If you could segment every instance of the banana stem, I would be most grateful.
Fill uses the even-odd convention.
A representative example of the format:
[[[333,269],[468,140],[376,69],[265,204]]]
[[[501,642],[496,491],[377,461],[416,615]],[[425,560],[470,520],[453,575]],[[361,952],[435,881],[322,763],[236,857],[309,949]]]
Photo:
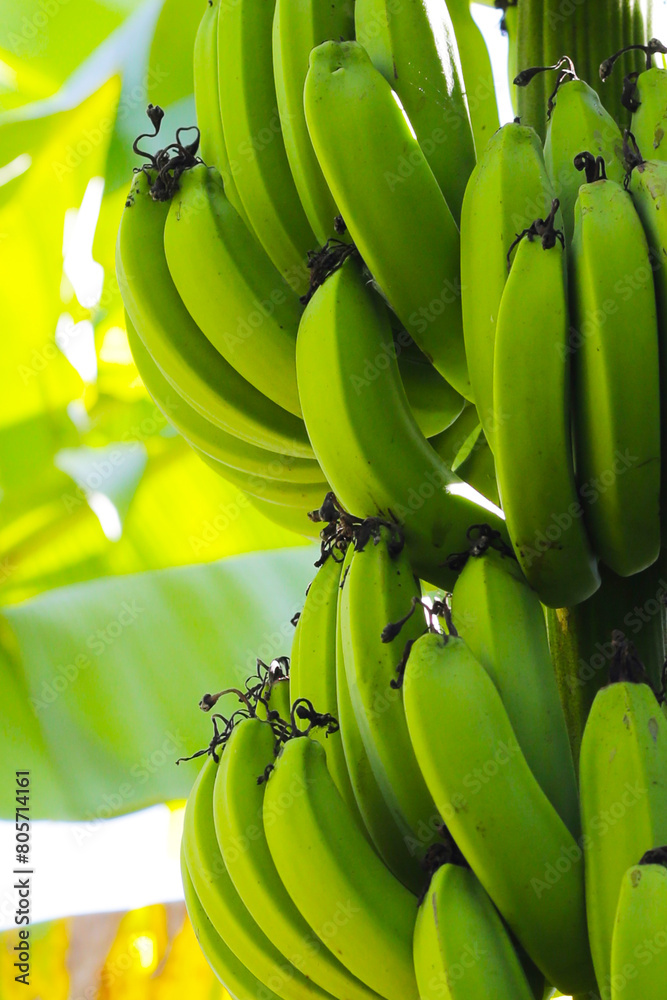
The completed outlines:
[[[608,682],[608,669],[612,653],[611,634],[614,629],[620,629],[635,646],[655,689],[659,690],[665,654],[664,635],[664,600],[667,595],[667,575],[659,562],[647,570],[630,578],[622,578],[603,570],[601,587],[593,597],[574,608],[547,610],[547,622],[551,652],[571,743],[574,760],[577,768],[583,728],[596,692]]]

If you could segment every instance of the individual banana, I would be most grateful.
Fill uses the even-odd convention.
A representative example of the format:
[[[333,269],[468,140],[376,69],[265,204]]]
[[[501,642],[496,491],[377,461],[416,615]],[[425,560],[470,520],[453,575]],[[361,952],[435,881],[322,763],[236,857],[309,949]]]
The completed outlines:
[[[301,509],[306,513],[320,507],[330,488],[323,478],[312,482],[299,482],[282,479],[267,478],[257,474],[249,474],[219,461],[193,446],[195,450],[206,464],[225,479],[249,495],[274,504]]]
[[[597,94],[586,82],[575,77],[565,76],[552,99],[553,105],[548,123],[544,151],[545,163],[561,208],[566,247],[570,246],[575,226],[575,202],[584,179],[574,165],[574,158],[585,149],[596,157],[603,156],[609,180],[621,182],[625,174],[623,155],[623,140],[619,127],[602,105]]]
[[[304,95],[306,118],[318,161],[351,235],[371,273],[404,326],[426,356],[454,388],[466,398],[472,397],[461,329],[459,231],[445,199],[404,114],[382,74],[375,69],[363,47],[356,42],[326,42],[312,51]]]
[[[350,637],[346,627],[350,617],[350,594],[348,579],[355,552],[349,547],[343,569],[338,607],[336,675],[337,683],[337,712],[348,771],[357,806],[370,840],[378,854],[395,877],[417,895],[422,891],[425,878],[419,859],[421,853],[413,831],[409,832],[410,842],[406,843],[406,823],[400,824],[388,798],[375,769],[365,742],[353,700],[351,678],[348,674],[347,660],[350,653]]]
[[[248,496],[250,507],[255,509],[276,525],[287,530],[314,540],[319,539],[319,532],[316,525],[311,522],[306,511],[302,509],[268,502],[257,497]]]
[[[648,852],[637,865],[630,867],[622,879],[613,932],[611,958],[611,1000],[659,1000],[664,997],[667,980],[667,852],[664,847],[660,850]]]
[[[495,431],[503,415],[496,412],[493,394],[493,364],[496,326],[501,297],[508,275],[508,253],[517,233],[530,226],[535,218],[547,216],[553,199],[553,191],[544,162],[541,144],[535,130],[512,121],[497,131],[482,152],[467,184],[461,216],[461,288],[464,338],[471,383],[478,413],[487,440],[493,451]]]
[[[572,456],[570,390],[570,329],[564,251],[551,214],[546,224],[539,219],[519,243],[498,311],[494,356],[494,404],[501,416],[494,435],[494,455],[500,495],[514,552],[526,578],[544,605],[557,608],[574,606],[592,595],[600,585],[600,575],[584,522],[584,510],[578,496]]]
[[[416,134],[419,145],[458,224],[466,181],[475,164],[475,151],[465,98],[462,74],[450,13],[444,2],[434,7],[425,2],[397,3],[392,0],[356,0],[354,11],[356,39],[366,50],[372,61],[398,95]]]
[[[408,554],[399,536],[387,526],[379,525],[363,545],[357,544],[342,588],[339,623],[346,680],[355,720],[375,779],[400,836],[400,842],[406,855],[422,860],[427,850],[439,838],[441,821],[421,774],[410,743],[401,690],[391,684],[396,681],[396,670],[407,646],[427,630],[422,607],[418,606],[393,642],[383,641],[383,631],[387,625],[402,619],[421,598],[421,589],[411,569]]]
[[[279,876],[270,852],[262,813],[266,782],[258,784],[257,780],[273,757],[275,737],[270,726],[258,718],[241,719],[235,726],[222,754],[213,792],[213,808],[216,832],[225,865],[237,891],[260,928],[294,967],[328,993],[342,1000],[377,1000],[377,995],[353,976],[321,942],[296,907]]]
[[[294,1000],[298,997],[311,1000],[327,1000],[328,994],[309,980],[281,954],[271,939],[264,935],[239,895],[226,869],[216,837],[213,812],[213,792],[218,767],[212,757],[208,757],[195,781],[186,805],[182,843],[187,866],[195,892],[216,932],[246,968],[251,969],[260,982],[284,1000]]]
[[[245,997],[260,996],[265,1000],[278,1000],[277,995],[263,983],[239,960],[234,952],[222,939],[211,922],[195,891],[185,858],[183,849],[181,855],[181,872],[187,913],[204,956],[212,970],[232,997]]]
[[[540,787],[523,755],[498,691],[486,671],[472,655],[462,639],[428,633],[412,646],[404,676],[404,702],[410,735],[419,765],[443,820],[461,851],[524,949],[548,980],[565,993],[580,993],[595,986],[587,940],[582,851]]]
[[[248,443],[214,425],[186,402],[171,386],[153,360],[126,315],[126,328],[128,340],[137,369],[147,390],[165,417],[189,444],[210,457],[249,475],[298,483],[312,483],[322,479],[318,464],[313,459],[299,458],[268,451]]]
[[[290,663],[291,696],[293,701],[307,699],[318,712],[338,717],[337,683],[336,676],[337,616],[343,558],[341,551],[334,548],[319,568],[309,587],[303,609],[299,618]],[[340,729],[336,732],[327,734],[323,729],[315,729],[311,737],[320,741],[325,749],[328,769],[340,795],[357,818],[359,825],[364,826],[358,810],[347,767]]]
[[[411,341],[404,345],[402,340],[395,338],[396,350],[400,375],[413,415],[423,435],[428,438],[438,435],[452,424],[458,418],[466,402],[449,384]]]
[[[321,744],[306,737],[293,738],[284,745],[268,781],[263,808],[264,825],[273,859],[284,885],[301,913],[321,940],[356,977],[387,1000],[419,1000],[412,958],[412,941],[417,909],[415,897],[391,874],[366,841],[336,789],[326,766],[326,756]]]
[[[497,689],[528,765],[541,788],[575,839],[580,835],[579,803],[576,775],[549,648],[543,610],[536,594],[528,585],[515,560],[490,547],[482,555],[471,554],[457,580],[452,593],[452,618],[457,631],[471,653],[487,672]]]
[[[300,293],[306,292],[309,281],[306,260],[308,251],[315,249],[317,241],[309,225],[294,184],[283,140],[274,84],[272,52],[272,30],[275,0],[236,0],[221,4],[218,22],[218,83],[223,130],[233,179],[253,231],[276,267],[294,290]]]
[[[667,721],[651,688],[640,680],[642,675],[622,671],[615,680],[596,694],[583,734],[579,771],[589,937],[599,988],[609,990],[611,970],[612,938],[619,893],[625,872],[647,851],[667,843]]]
[[[216,168],[222,177],[226,196],[248,227],[249,222],[232,178],[222,126],[218,84],[218,16],[222,0],[208,0],[195,38],[194,55],[194,93],[196,117],[201,137],[201,154],[205,163]]]
[[[533,994],[507,930],[483,887],[470,869],[454,864],[443,864],[434,874],[418,912],[414,937],[414,965],[421,1000],[470,1000],[491,997],[495,1000],[533,1000]]]
[[[351,257],[315,292],[302,317],[297,342],[297,374],[301,403],[310,438],[327,481],[345,508],[362,517],[380,514],[401,523],[415,572],[436,586],[451,587],[456,576],[444,563],[449,555],[467,548],[466,533],[471,524],[487,521],[505,537],[503,520],[490,510],[482,508],[462,494],[466,488],[427,443],[414,421],[398,372],[385,306],[367,285],[358,264]],[[374,379],[368,377],[368,363],[378,372]]]
[[[655,293],[648,245],[630,195],[613,180],[600,179],[582,185],[575,209],[575,231],[570,258],[574,329],[570,333],[568,347],[573,351],[574,407],[574,431],[578,485],[589,535],[598,558],[620,576],[630,576],[654,563],[660,550],[659,494],[660,490],[660,421],[659,356]]]
[[[667,143],[664,138],[667,131],[667,69],[654,67],[637,75],[634,86],[633,101],[636,106],[632,113],[631,130],[636,139],[640,149],[647,158],[667,161]]]
[[[327,40],[354,39],[354,17],[353,0],[334,0],[325,4],[318,0],[301,0],[297,3],[287,0],[276,0],[273,28],[273,66],[277,103],[285,148],[298,194],[311,227],[320,244],[337,235],[335,224],[339,211],[325,180],[315,154],[306,123],[303,101],[303,93],[311,49]]]
[[[313,453],[302,421],[275,404],[252,386],[218,353],[194,322],[182,301],[171,278],[164,252],[164,229],[169,203],[153,201],[150,192],[152,176],[141,170],[134,177],[119,229],[116,258],[117,277],[122,297],[131,322],[147,350],[169,383],[192,407],[218,427],[259,447],[303,458],[313,458]]]
[[[185,172],[180,179],[179,189],[172,199],[164,231],[165,251],[171,277],[186,307],[199,327],[219,353],[251,384],[275,403],[297,416],[301,415],[296,379],[295,353],[298,325],[303,309],[298,298],[263,251],[225,195],[218,172],[201,164]]]

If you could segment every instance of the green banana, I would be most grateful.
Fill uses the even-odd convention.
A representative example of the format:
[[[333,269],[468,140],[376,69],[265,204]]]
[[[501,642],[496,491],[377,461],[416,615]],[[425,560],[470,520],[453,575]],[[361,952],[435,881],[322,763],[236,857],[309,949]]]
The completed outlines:
[[[500,500],[497,483],[494,457],[486,439],[480,423],[479,422],[465,440],[463,445],[456,454],[452,466],[452,470],[496,507],[500,508]]]
[[[667,978],[667,871],[665,865],[665,848],[660,851],[650,852],[638,864],[628,869],[622,880],[614,926],[611,957],[611,1000],[660,1000],[664,995]]]
[[[632,111],[631,130],[643,155],[648,159],[667,160],[667,144],[664,140],[667,129],[667,69],[655,67],[638,74],[636,78],[633,97],[638,106]]]
[[[324,244],[329,239],[337,235],[334,223],[339,211],[324,178],[311,142],[305,118],[303,95],[310,54],[313,48],[327,40],[354,39],[354,19],[353,0],[334,0],[325,4],[319,0],[276,0],[273,28],[273,67],[278,109],[286,153],[305,214],[319,243]]]
[[[164,231],[165,254],[172,279],[186,307],[199,327],[219,353],[251,384],[275,403],[297,416],[301,415],[296,382],[295,353],[297,329],[303,309],[297,297],[263,251],[225,195],[219,173],[201,164],[183,173],[178,190],[172,200]]]
[[[552,219],[542,240],[530,235],[520,240],[498,311],[494,356],[494,405],[502,415],[495,432],[495,459],[499,490],[513,549],[524,574],[544,605],[555,608],[574,606],[591,596],[600,586],[598,567],[584,524],[584,510],[578,496],[572,457],[570,394],[570,332],[563,247],[554,233]]]
[[[456,575],[445,564],[446,557],[467,548],[466,533],[471,524],[488,521],[505,536],[503,520],[460,494],[467,489],[425,441],[412,416],[396,365],[390,327],[384,305],[367,285],[355,259],[349,258],[315,293],[302,316],[297,342],[297,375],[301,402],[308,433],[327,481],[345,508],[360,516],[378,515],[396,520],[402,525],[415,572],[436,586],[451,586]],[[368,365],[375,369],[376,378],[369,378]]]
[[[446,3],[433,7],[423,1],[396,4],[395,0],[356,0],[354,11],[356,39],[366,50],[373,63],[396,92],[415,131],[419,145],[458,224],[466,181],[475,164],[474,145],[463,88],[462,75],[451,18]]]
[[[303,609],[299,618],[290,664],[291,700],[305,699],[311,702],[317,712],[338,716],[336,668],[337,614],[343,558],[339,551],[333,550],[320,567],[309,587]],[[350,809],[356,814],[359,825],[363,826],[350,780],[340,731],[326,735],[322,729],[315,729],[311,737],[320,741],[325,749],[328,769],[339,793]]]
[[[526,760],[539,785],[575,839],[580,835],[579,803],[576,775],[549,649],[543,611],[537,596],[529,587],[515,560],[489,547],[483,554],[469,557],[457,580],[452,593],[452,618],[459,635],[495,684]]]
[[[546,169],[539,137],[532,128],[511,121],[497,131],[481,154],[467,185],[462,209],[461,228],[461,273],[463,328],[468,368],[477,410],[487,441],[493,451],[495,431],[503,415],[496,412],[493,394],[493,363],[497,317],[503,290],[508,276],[508,253],[517,233],[529,226],[536,217],[546,218],[552,203],[553,191]]]
[[[498,691],[486,671],[472,655],[462,639],[429,633],[417,640],[410,651],[404,678],[404,701],[409,731],[419,765],[441,816],[473,870],[524,949],[548,980],[566,993],[584,992],[595,984],[587,942],[582,851],[539,786],[521,750]]]
[[[428,848],[439,838],[440,818],[422,777],[410,743],[401,691],[392,686],[404,649],[426,631],[426,622],[420,605],[393,642],[382,641],[384,627],[401,619],[421,597],[421,589],[412,572],[405,547],[390,529],[380,525],[363,547],[356,546],[342,590],[339,623],[346,680],[355,720],[376,782],[396,827],[405,853],[422,860]]]
[[[371,273],[404,326],[426,356],[457,391],[467,398],[471,395],[461,327],[459,245],[459,232],[449,207],[389,84],[373,65],[364,49],[356,42],[326,42],[312,51],[303,100],[309,131],[321,168],[351,235]]]
[[[308,251],[314,249],[317,241],[309,225],[293,181],[282,135],[273,74],[272,34],[275,0],[236,0],[221,4],[218,22],[218,81],[222,122],[232,176],[253,231],[276,267],[296,292],[304,293],[310,281],[305,261]]]
[[[377,996],[352,975],[317,938],[293,902],[278,874],[269,849],[262,813],[266,783],[258,784],[257,780],[273,757],[275,738],[270,726],[256,718],[247,718],[236,724],[222,754],[213,792],[213,808],[216,832],[225,865],[237,891],[258,925],[294,967],[331,995],[343,1000],[377,1000]]]
[[[397,358],[400,375],[413,415],[423,435],[428,438],[438,435],[447,428],[458,418],[465,404],[465,400],[456,392],[419,350],[413,342],[409,342],[405,345],[395,337]]]
[[[131,322],[147,350],[169,383],[192,407],[218,427],[259,447],[305,458],[313,458],[313,453],[302,421],[269,400],[245,380],[216,350],[196,325],[182,302],[170,275],[164,251],[164,228],[169,207],[168,202],[154,202],[150,194],[151,178],[143,170],[134,177],[119,229],[116,258],[118,284]]]
[[[545,163],[561,208],[566,245],[568,249],[573,236],[575,221],[575,204],[583,178],[573,164],[575,157],[584,150],[590,151],[595,157],[602,156],[606,165],[607,175],[611,180],[621,182],[625,173],[623,154],[623,140],[619,127],[602,105],[596,92],[583,80],[566,77],[557,90],[548,124],[544,150]]]
[[[302,482],[279,479],[267,478],[257,474],[249,474],[219,461],[194,446],[193,448],[206,464],[225,479],[249,495],[274,504],[301,509],[306,513],[320,507],[324,498],[329,491],[328,484],[323,479],[312,482]]]
[[[419,852],[415,850],[415,834],[410,830],[410,845],[406,841],[405,822],[401,826],[386,794],[386,780],[382,785],[365,742],[353,700],[353,677],[347,663],[350,653],[350,638],[346,625],[350,618],[350,591],[348,579],[355,552],[350,546],[344,563],[338,608],[336,677],[337,682],[338,716],[347,766],[358,809],[371,842],[389,870],[409,889],[416,894],[421,892],[425,880],[424,873],[417,856]]]
[[[187,912],[203,954],[216,976],[233,997],[245,997],[260,996],[265,1000],[279,1000],[275,993],[256,978],[237,957],[234,952],[222,939],[209,919],[195,891],[185,858],[183,849],[181,855],[181,872]]]
[[[615,181],[602,179],[582,185],[575,209],[576,222],[570,262],[574,324],[569,345],[574,355],[574,429],[577,475],[587,528],[597,555],[613,571],[622,577],[634,574],[654,563],[660,550],[659,492],[660,488],[660,421],[659,358],[655,292],[647,241],[629,194]]]
[[[221,0],[208,0],[195,40],[194,53],[194,93],[196,117],[201,136],[200,146],[202,158],[207,165],[216,167],[223,179],[226,196],[248,227],[249,222],[232,178],[222,126],[219,97],[218,78],[218,18]]]
[[[182,843],[188,869],[194,889],[216,932],[246,968],[250,968],[264,986],[272,989],[284,1000],[294,1000],[298,997],[325,1000],[328,994],[310,981],[279,952],[272,940],[264,935],[241,899],[227,871],[217,842],[213,812],[213,794],[218,765],[209,756],[196,779],[186,805]]]
[[[272,856],[284,885],[301,913],[321,940],[356,977],[388,1000],[419,1000],[412,959],[412,940],[417,909],[415,898],[387,869],[365,839],[337,791],[327,769],[325,751],[319,743],[306,737],[291,739],[283,748],[268,781],[262,814]]]
[[[619,680],[600,690],[593,703],[583,734],[579,770],[589,938],[599,987],[608,990],[611,974],[612,937],[619,893],[625,873],[646,851],[667,843],[667,721],[650,687],[644,683]]]
[[[493,904],[472,871],[454,864],[443,864],[434,874],[418,913],[414,937],[414,964],[421,1000],[472,1000],[492,997],[496,1000],[533,1000],[533,994],[511,940]]]
[[[248,496],[248,500],[251,507],[256,509],[269,520],[280,527],[316,541],[319,537],[319,532],[316,525],[311,522],[305,510],[269,502],[258,497]]]
[[[292,482],[314,483],[322,476],[317,462],[312,459],[298,458],[259,448],[232,435],[213,424],[194,409],[173,389],[153,360],[126,315],[126,328],[128,340],[137,369],[147,390],[165,417],[186,440],[190,444],[210,457],[250,475]]]

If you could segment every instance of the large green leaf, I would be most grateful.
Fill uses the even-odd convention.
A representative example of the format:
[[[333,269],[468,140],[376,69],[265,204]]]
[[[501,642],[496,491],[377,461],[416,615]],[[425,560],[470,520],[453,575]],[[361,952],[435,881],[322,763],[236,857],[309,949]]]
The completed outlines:
[[[0,686],[3,692],[0,758],[18,769],[31,769],[39,789],[32,803],[33,818],[88,819],[132,811],[153,803],[187,796],[198,762],[175,766],[175,760],[207,745],[212,733],[210,719],[196,708],[203,693],[242,683],[253,670],[256,656],[266,660],[289,652],[293,629],[289,620],[302,603],[304,590],[314,572],[314,546],[240,556],[208,565],[104,579],[53,591],[2,611],[0,627],[5,653],[0,659]],[[0,784],[0,815],[9,816],[13,807],[11,783]],[[235,699],[228,695],[227,707],[234,707]]]

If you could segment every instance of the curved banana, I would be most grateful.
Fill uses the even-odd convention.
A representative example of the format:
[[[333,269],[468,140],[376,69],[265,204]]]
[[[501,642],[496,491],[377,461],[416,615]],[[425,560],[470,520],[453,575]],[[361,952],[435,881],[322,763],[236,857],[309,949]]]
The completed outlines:
[[[323,480],[312,482],[303,482],[269,478],[256,474],[249,474],[226,464],[210,456],[196,447],[192,446],[206,464],[229,482],[253,497],[278,505],[301,509],[306,513],[319,508],[329,490],[328,484]]]
[[[600,560],[621,577],[632,575],[654,563],[660,550],[660,419],[659,358],[655,292],[647,241],[629,194],[613,180],[599,180],[582,185],[575,210],[576,220],[570,267],[575,326],[568,339],[574,366],[574,430],[577,476],[587,529]]]
[[[460,637],[494,682],[527,762],[539,785],[573,836],[578,839],[580,832],[579,804],[576,774],[549,649],[543,610],[536,594],[528,585],[516,562],[510,558],[489,547],[482,555],[471,554],[457,580],[452,593],[452,619]]]
[[[336,670],[338,707],[337,713],[349,776],[358,810],[370,840],[377,852],[393,875],[415,894],[420,893],[426,879],[417,856],[419,845],[412,830],[407,843],[405,824],[400,826],[380,783],[363,738],[359,720],[355,712],[347,663],[350,644],[345,625],[350,616],[348,577],[355,551],[350,546],[343,568],[338,608]]]
[[[297,416],[301,415],[296,379],[295,353],[298,325],[303,309],[297,297],[263,251],[225,195],[218,172],[201,164],[184,173],[170,207],[164,231],[165,251],[171,277],[186,307],[199,327],[219,353],[252,385],[275,403]]]
[[[339,211],[322,173],[309,135],[304,112],[303,95],[310,54],[313,48],[327,40],[354,39],[354,23],[353,0],[333,0],[327,3],[316,0],[295,3],[290,0],[276,0],[273,28],[273,67],[278,109],[285,148],[298,194],[311,227],[319,243],[324,244],[329,239],[337,235],[334,223]]]
[[[563,82],[558,88],[548,124],[544,149],[545,163],[554,188],[555,195],[560,201],[566,245],[568,249],[573,236],[575,221],[575,203],[581,186],[585,179],[574,166],[574,158],[585,149],[596,157],[603,156],[606,165],[607,175],[613,181],[621,182],[625,174],[623,154],[623,140],[619,127],[602,105],[597,94],[585,81],[574,78]]]
[[[264,478],[303,483],[314,483],[321,475],[319,465],[312,459],[298,458],[261,449],[232,435],[213,424],[190,406],[170,385],[147,351],[126,313],[126,330],[130,347],[137,369],[146,388],[158,407],[172,426],[195,448],[212,458],[250,475],[260,476]]]
[[[195,891],[185,858],[183,849],[181,851],[181,872],[187,913],[202,951],[209,965],[224,987],[235,997],[245,997],[260,996],[265,1000],[279,1000],[274,993],[250,972],[222,939],[209,919]]]
[[[171,278],[164,252],[164,229],[169,203],[153,201],[149,192],[151,180],[143,170],[134,177],[119,229],[116,258],[117,279],[125,307],[132,323],[147,350],[169,383],[192,407],[218,427],[259,447],[305,458],[313,457],[303,422],[269,400],[245,380],[215,349],[196,325],[182,301]]]
[[[280,527],[316,541],[319,537],[319,532],[316,525],[311,522],[305,510],[269,502],[254,496],[248,496],[249,505],[256,509],[269,520]]]
[[[293,701],[303,698],[311,702],[317,712],[338,717],[337,681],[336,675],[337,616],[343,556],[335,549],[319,568],[309,587],[303,609],[299,617],[290,664],[291,697]],[[341,731],[327,735],[322,729],[315,729],[311,737],[320,741],[325,749],[328,769],[339,793],[348,806],[357,816],[359,826],[364,826],[358,810],[346,763]]]
[[[619,680],[600,690],[596,696],[585,726],[581,747],[579,771],[589,937],[598,983],[601,989],[610,988],[612,937],[619,893],[625,872],[647,851],[667,843],[667,720],[648,684]]]
[[[387,527],[380,525],[363,547],[356,546],[342,589],[339,624],[348,692],[363,745],[380,792],[397,827],[404,852],[421,861],[428,848],[439,839],[441,821],[421,774],[410,743],[401,690],[391,686],[397,677],[396,670],[407,646],[426,631],[426,623],[420,606],[392,642],[383,642],[384,627],[401,619],[411,610],[412,602],[421,600],[421,588],[413,574],[405,547]]]
[[[552,203],[553,192],[544,162],[541,144],[535,130],[512,121],[495,133],[483,151],[466,187],[461,219],[461,288],[464,338],[471,383],[478,413],[488,442],[493,451],[495,432],[503,414],[496,412],[493,394],[493,362],[497,318],[502,294],[508,275],[507,255],[517,233],[529,226],[538,217],[546,218]]]
[[[492,997],[496,1000],[533,1000],[533,994],[509,935],[489,897],[472,871],[454,864],[445,864],[436,870],[418,912],[414,938],[414,964],[421,1000],[473,1000]]]
[[[494,356],[494,403],[502,417],[495,431],[494,452],[500,495],[514,552],[526,577],[544,605],[557,608],[574,606],[592,595],[600,585],[599,571],[584,524],[584,510],[578,496],[572,457],[570,395],[570,332],[563,247],[553,233],[543,239],[528,237],[520,240],[498,311]]]
[[[275,737],[269,725],[256,718],[247,718],[236,724],[222,754],[213,792],[213,807],[216,832],[225,865],[237,891],[260,928],[297,970],[328,993],[342,1000],[378,1000],[377,995],[352,975],[319,940],[296,907],[281,880],[270,853],[262,813],[266,783],[258,784],[257,779],[273,759]]]
[[[661,852],[651,852],[636,865],[628,869],[622,880],[614,926],[611,956],[611,1000],[659,1000],[663,997],[667,980],[667,950],[665,938],[667,925],[667,871],[664,848]],[[653,855],[662,855],[661,860],[653,860]]]
[[[194,93],[196,117],[201,136],[200,149],[203,160],[207,165],[216,167],[222,177],[227,197],[248,227],[249,222],[232,178],[222,126],[218,84],[218,18],[221,0],[208,0],[195,40],[194,53]]]
[[[475,150],[464,92],[461,68],[450,14],[445,3],[429,7],[428,3],[397,3],[393,0],[356,0],[354,11],[356,39],[366,50],[372,61],[398,95],[416,134],[419,144],[457,223],[460,219],[461,205],[467,179],[475,165]]]
[[[462,411],[455,421],[445,430],[439,434],[429,439],[429,443],[446,465],[451,468],[473,434],[481,426],[475,406],[468,404]]]
[[[461,639],[429,633],[416,641],[408,659],[404,681],[404,705],[414,751],[427,784],[442,817],[461,851],[522,946],[549,982],[567,994],[583,992],[595,985],[587,939],[582,851],[539,786],[526,761],[499,694],[490,677]]]
[[[280,953],[273,942],[262,932],[237,892],[225,866],[216,837],[213,812],[213,794],[218,765],[209,756],[198,774],[186,805],[182,843],[187,866],[194,889],[215,931],[245,967],[251,969],[264,986],[273,990],[283,1000],[294,1000],[298,997],[325,1000],[329,995],[311,982]]]
[[[321,940],[356,977],[388,1000],[419,1000],[412,959],[412,940],[417,909],[415,898],[387,869],[364,838],[340,796],[327,769],[325,752],[319,743],[304,737],[292,739],[283,747],[266,787],[263,812],[264,824],[273,860],[285,886],[300,912]]]
[[[467,549],[466,532],[471,524],[488,521],[505,536],[503,521],[495,514],[459,494],[464,487],[422,436],[412,416],[396,365],[390,327],[384,305],[367,286],[357,263],[350,257],[314,294],[301,320],[297,342],[297,375],[304,419],[320,465],[331,487],[345,508],[360,516],[381,515],[401,523],[415,572],[436,586],[451,587],[455,574],[444,564],[448,555]],[[368,377],[368,363],[378,371],[374,380]]]
[[[317,241],[309,225],[293,181],[282,135],[273,74],[272,45],[272,30],[275,0],[236,0],[221,4],[218,22],[218,80],[222,123],[232,176],[253,231],[276,267],[294,290],[300,293],[307,291],[309,280],[306,260],[308,251],[314,249]]]
[[[459,230],[436,180],[386,79],[375,69],[364,49],[356,42],[326,42],[312,51],[303,97],[309,131],[321,168],[351,235],[371,273],[414,341],[453,387],[468,399],[471,395],[461,328]]]
[[[396,344],[396,351],[400,376],[414,417],[423,435],[428,438],[438,435],[452,424],[457,419],[465,405],[465,401],[440,374],[412,341],[405,345],[400,339]]]
[[[631,130],[643,155],[648,159],[667,160],[667,143],[664,138],[667,131],[667,69],[655,67],[636,75],[633,97],[638,105],[632,113]]]

